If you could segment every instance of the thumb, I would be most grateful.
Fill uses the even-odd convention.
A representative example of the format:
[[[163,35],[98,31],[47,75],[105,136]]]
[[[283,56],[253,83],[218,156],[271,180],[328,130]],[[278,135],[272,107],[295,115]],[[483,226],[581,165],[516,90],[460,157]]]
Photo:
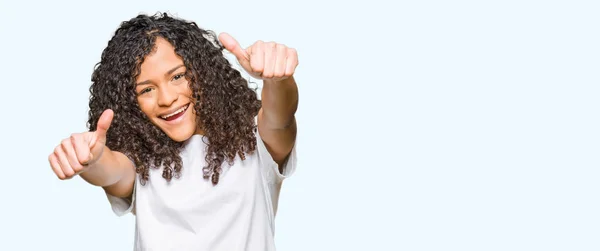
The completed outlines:
[[[103,143],[105,143],[106,139],[106,135],[108,130],[109,129],[112,122],[114,116],[114,112],[110,109],[108,109],[103,112],[98,121],[97,125],[96,130],[91,141],[90,142],[90,148],[93,148],[96,142],[99,140]]]
[[[245,63],[249,62],[249,55],[244,51],[240,45],[232,36],[227,33],[221,33],[218,37],[219,40],[223,46],[235,56],[242,65]]]

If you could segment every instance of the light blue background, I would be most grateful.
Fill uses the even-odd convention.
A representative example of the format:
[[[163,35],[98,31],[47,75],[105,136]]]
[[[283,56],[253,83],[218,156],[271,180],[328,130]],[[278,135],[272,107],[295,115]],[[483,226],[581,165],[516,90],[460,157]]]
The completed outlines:
[[[53,174],[46,158],[63,137],[85,130],[91,71],[118,24],[142,12],[168,11],[218,32],[228,31],[245,47],[257,40],[273,40],[298,49],[300,61],[296,76],[300,89],[298,152],[300,158],[297,173],[284,183],[275,227],[278,250],[570,250],[600,250],[600,121],[599,117],[600,7],[597,1],[360,1],[109,1],[102,3],[51,1],[0,1],[1,160],[0,250],[132,250],[135,218],[114,216],[101,189],[89,185],[79,178],[61,182]]]

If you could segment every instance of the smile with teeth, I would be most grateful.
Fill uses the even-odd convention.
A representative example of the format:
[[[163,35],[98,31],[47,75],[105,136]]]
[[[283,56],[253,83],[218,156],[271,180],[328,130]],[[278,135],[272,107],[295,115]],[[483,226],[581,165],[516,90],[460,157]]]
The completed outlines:
[[[189,105],[189,104],[184,106],[172,113],[165,115],[158,116],[161,118],[165,120],[170,121],[178,118],[182,115],[183,115],[186,110],[188,109]]]

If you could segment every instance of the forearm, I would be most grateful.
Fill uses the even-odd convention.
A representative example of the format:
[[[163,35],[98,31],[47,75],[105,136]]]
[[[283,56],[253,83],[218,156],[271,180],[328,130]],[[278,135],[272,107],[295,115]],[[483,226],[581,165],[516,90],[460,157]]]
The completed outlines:
[[[262,100],[262,115],[263,119],[269,127],[271,129],[283,129],[289,127],[294,121],[294,115],[298,106],[298,89],[293,76],[281,81],[264,80],[262,92],[261,96]]]
[[[98,160],[90,165],[87,169],[79,175],[90,184],[98,186],[105,187],[113,185],[120,181],[126,174],[127,176],[128,169],[133,169],[133,166],[125,155],[119,152],[112,151],[107,147],[105,146],[101,156]]]

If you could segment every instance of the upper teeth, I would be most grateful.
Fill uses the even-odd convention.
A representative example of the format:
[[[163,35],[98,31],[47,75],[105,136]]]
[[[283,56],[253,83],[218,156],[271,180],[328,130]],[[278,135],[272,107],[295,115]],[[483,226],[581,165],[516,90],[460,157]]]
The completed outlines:
[[[183,111],[184,111],[187,106],[185,106],[181,108],[174,112],[170,114],[161,116],[161,118],[166,119],[179,113]]]

